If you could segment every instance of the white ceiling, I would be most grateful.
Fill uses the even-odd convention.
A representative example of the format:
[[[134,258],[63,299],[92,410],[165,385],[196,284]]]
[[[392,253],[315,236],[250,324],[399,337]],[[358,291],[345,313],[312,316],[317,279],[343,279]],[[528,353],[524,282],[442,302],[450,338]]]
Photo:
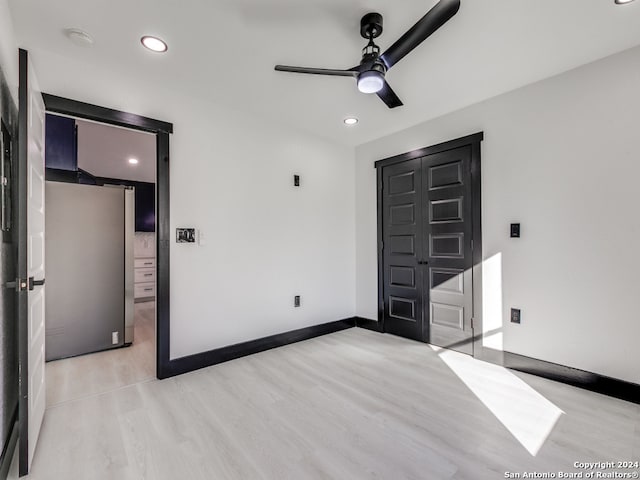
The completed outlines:
[[[9,0],[20,45],[38,52],[36,59],[75,59],[90,68],[100,68],[138,82],[161,83],[165,89],[183,89],[195,98],[202,98],[314,133],[347,145],[356,145],[640,44],[640,1],[619,7],[611,0],[463,0],[459,14],[391,70],[386,77],[406,105],[391,111],[376,97],[359,93],[352,79],[296,75],[272,71],[276,63],[331,68],[350,68],[358,63],[365,42],[359,35],[359,19],[368,11],[378,11],[384,15],[385,31],[378,41],[383,51],[435,4],[436,0],[351,0],[163,0],[117,0],[103,1],[71,0]],[[73,85],[56,83],[55,71],[41,77],[42,89],[51,93],[87,90],[80,74]],[[61,32],[68,27],[84,28],[96,39],[93,48],[74,46]],[[146,52],[138,41],[143,34],[159,35],[169,43],[169,53],[161,55]],[[356,127],[346,128],[341,119],[352,114],[361,119]]]
[[[95,176],[136,181],[155,183],[156,145],[155,135],[151,134],[77,119],[76,121],[78,128],[78,167]],[[138,164],[133,165],[127,161],[131,158],[138,159]]]

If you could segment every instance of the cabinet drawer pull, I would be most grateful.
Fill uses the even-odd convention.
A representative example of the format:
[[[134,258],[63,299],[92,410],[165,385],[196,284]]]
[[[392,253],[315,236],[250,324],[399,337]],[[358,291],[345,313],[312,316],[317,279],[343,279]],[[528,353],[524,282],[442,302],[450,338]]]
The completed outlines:
[[[143,275],[146,277],[150,276],[154,276],[153,275],[152,273],[148,273]]]
[[[145,288],[144,291],[152,291],[152,288]]]
[[[144,265],[152,265],[152,262],[145,262]]]

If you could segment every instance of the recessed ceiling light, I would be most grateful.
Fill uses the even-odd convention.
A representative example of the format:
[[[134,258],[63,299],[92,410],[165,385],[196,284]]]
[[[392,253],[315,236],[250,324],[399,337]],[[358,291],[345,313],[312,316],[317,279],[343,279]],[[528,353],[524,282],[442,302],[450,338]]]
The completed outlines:
[[[134,165],[139,163],[138,159],[134,158],[130,158],[128,161],[129,163]]]
[[[76,45],[85,47],[93,45],[94,39],[86,32],[80,29],[76,28],[68,28],[64,30],[65,35]]]
[[[147,48],[152,51],[161,53],[168,51],[168,46],[164,41],[159,38],[151,36],[143,36],[141,39],[141,43]]]
[[[620,5],[624,4],[627,4],[632,2],[635,0],[614,0],[616,2],[614,3]]]
[[[357,118],[353,117],[349,117],[344,119],[344,124],[351,126],[357,124],[359,120]]]

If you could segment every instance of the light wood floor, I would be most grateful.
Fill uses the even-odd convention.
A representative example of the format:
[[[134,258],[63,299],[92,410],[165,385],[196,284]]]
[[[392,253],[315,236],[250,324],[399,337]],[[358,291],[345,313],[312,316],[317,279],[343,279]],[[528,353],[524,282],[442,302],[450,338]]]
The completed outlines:
[[[63,402],[101,393],[155,378],[155,302],[135,303],[134,340],[132,346],[49,362],[46,365],[47,405],[51,407]]]
[[[547,472],[572,471],[575,461],[640,460],[640,406],[524,374],[516,374],[463,356],[435,350],[426,345],[360,329],[352,329],[250,356],[163,381],[154,380],[55,404],[47,410],[31,474],[31,479],[186,479],[190,480],[247,479],[505,479],[505,472]],[[534,436],[539,448],[535,456],[526,448],[521,435]],[[9,478],[15,478],[15,461]]]

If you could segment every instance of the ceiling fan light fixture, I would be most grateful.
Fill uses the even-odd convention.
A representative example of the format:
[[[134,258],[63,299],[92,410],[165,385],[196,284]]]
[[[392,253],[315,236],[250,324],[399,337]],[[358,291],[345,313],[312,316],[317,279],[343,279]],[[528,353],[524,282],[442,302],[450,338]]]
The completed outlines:
[[[384,79],[383,74],[377,71],[365,71],[359,75],[357,83],[359,91],[363,93],[370,94],[379,92],[383,88],[384,84]]]

